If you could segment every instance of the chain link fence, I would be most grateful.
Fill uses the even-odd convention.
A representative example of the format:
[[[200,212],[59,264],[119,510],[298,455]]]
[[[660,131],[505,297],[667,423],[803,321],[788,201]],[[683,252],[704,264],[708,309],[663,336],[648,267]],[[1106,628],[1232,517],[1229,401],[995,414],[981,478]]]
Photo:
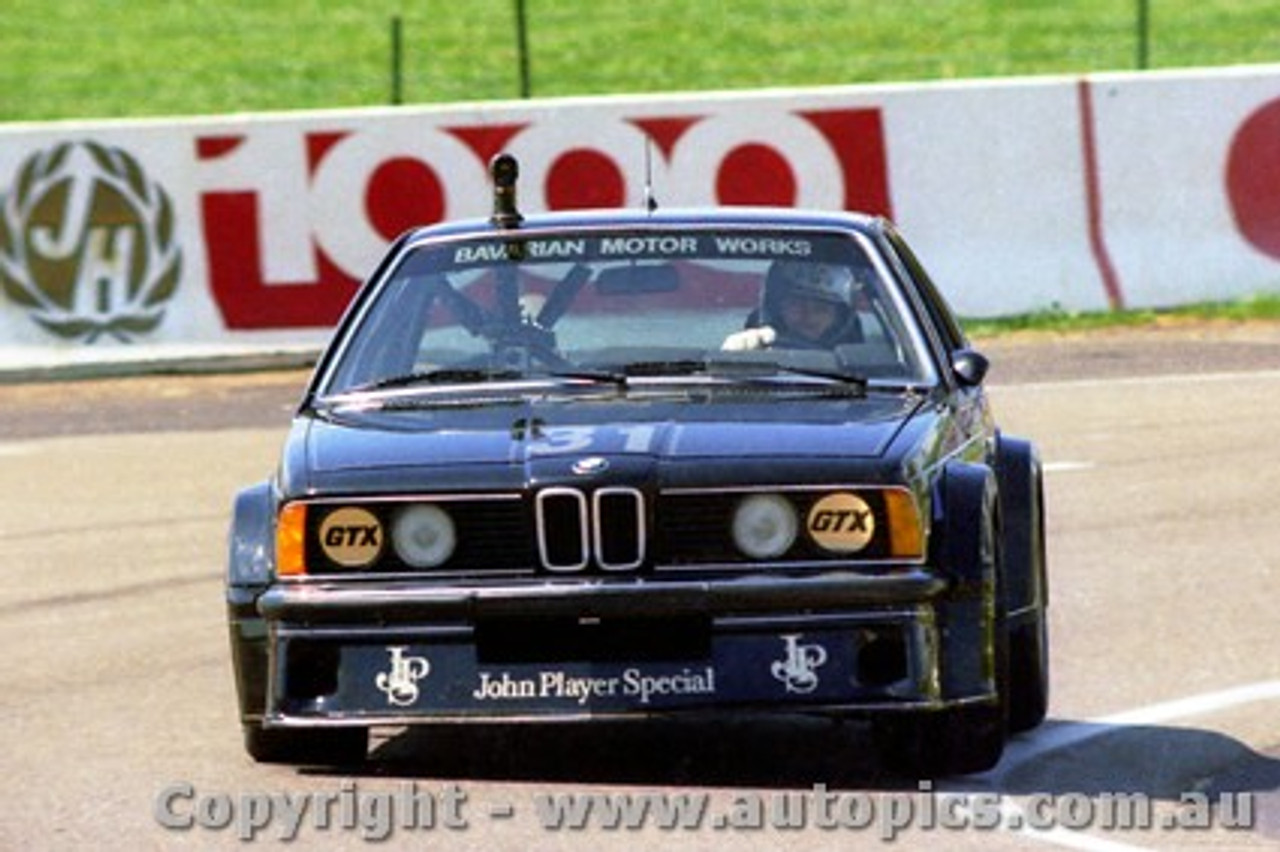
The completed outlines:
[[[827,85],[1280,62],[1280,9],[1273,0],[1024,0],[736,0],[474,0],[470,2],[339,2],[335,0],[190,0],[182,4],[149,0],[118,4],[89,0],[7,0],[0,24],[0,121],[197,114],[601,94]]]

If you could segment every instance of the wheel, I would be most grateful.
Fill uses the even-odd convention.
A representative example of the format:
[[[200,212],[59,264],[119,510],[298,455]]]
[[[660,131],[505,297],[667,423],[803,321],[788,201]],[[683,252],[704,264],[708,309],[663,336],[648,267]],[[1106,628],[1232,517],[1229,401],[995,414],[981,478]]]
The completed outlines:
[[[1032,623],[1019,626],[1010,631],[1008,642],[1009,691],[1008,696],[1008,727],[1011,734],[1036,728],[1047,716],[1049,693],[1049,670],[1046,614],[1043,608],[1039,608]]]
[[[1048,593],[1043,476],[1035,447],[1026,442],[1002,438],[1000,471],[1002,500],[1008,525],[1006,532],[1005,553],[1007,557],[1003,605],[1007,612],[1021,610],[1017,616],[1007,621],[1008,683],[1008,728],[1011,733],[1029,730],[1040,724],[1047,715],[1050,686],[1047,617]]]
[[[980,630],[963,652],[990,662],[991,694],[980,703],[965,704],[938,710],[886,713],[872,721],[883,759],[895,770],[918,777],[933,777],[980,772],[994,767],[1003,755],[1008,711],[1008,638],[1001,601],[1003,552],[1002,519],[992,476],[968,465],[954,468],[954,483],[948,483],[948,515],[940,561],[970,584],[983,587],[980,613],[958,616],[967,620],[980,619]],[[950,610],[945,606],[940,614],[940,630],[946,633]]]
[[[357,764],[364,761],[368,747],[368,733],[366,728],[315,728],[303,729],[265,728],[258,724],[246,723],[243,727],[245,749],[256,762],[336,766]]]

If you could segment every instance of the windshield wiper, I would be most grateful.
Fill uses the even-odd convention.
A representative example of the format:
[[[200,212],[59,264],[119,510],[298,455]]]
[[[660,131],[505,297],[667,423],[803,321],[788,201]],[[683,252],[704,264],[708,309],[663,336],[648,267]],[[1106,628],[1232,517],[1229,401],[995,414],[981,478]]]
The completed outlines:
[[[773,367],[779,372],[794,375],[824,379],[838,384],[855,386],[864,389],[868,383],[867,377],[839,370],[831,370],[783,364],[774,364]]]
[[[711,365],[707,359],[676,359],[670,360],[635,361],[622,365],[619,372],[623,375],[629,377],[653,377],[674,375],[681,376],[709,372]]]
[[[347,392],[364,392],[406,387],[423,384],[466,384],[517,379],[525,376],[521,371],[508,369],[462,368],[440,368],[388,377],[353,388]]]
[[[627,376],[643,376],[647,377],[676,376],[703,374],[757,380],[774,378],[779,374],[784,374],[823,379],[840,385],[864,389],[868,383],[864,377],[846,372],[786,364],[770,360],[747,360],[702,358],[630,362],[620,369]]]
[[[616,370],[582,368],[582,369],[556,370],[546,374],[556,379],[575,380],[585,381],[600,384],[611,384],[620,387],[626,387],[628,380],[628,373]]]

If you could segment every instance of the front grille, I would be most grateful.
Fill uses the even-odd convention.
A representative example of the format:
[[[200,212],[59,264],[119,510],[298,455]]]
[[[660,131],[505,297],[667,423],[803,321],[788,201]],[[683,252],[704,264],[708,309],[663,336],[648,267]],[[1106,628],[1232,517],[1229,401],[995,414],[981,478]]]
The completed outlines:
[[[554,487],[539,492],[536,499],[537,544],[542,565],[548,570],[558,572],[578,572],[593,566],[605,571],[628,571],[640,567],[645,561],[647,536],[643,495],[635,489],[623,487],[600,488],[589,495],[577,489]]]
[[[542,563],[547,569],[555,571],[577,571],[586,567],[590,558],[589,514],[587,500],[582,492],[572,489],[551,488],[543,491],[537,496],[537,526],[538,548]]]

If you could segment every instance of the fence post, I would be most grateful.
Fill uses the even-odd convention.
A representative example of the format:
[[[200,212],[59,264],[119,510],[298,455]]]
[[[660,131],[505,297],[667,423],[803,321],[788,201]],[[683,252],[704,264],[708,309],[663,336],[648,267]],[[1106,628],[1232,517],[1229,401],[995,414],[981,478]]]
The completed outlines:
[[[517,46],[520,78],[520,96],[526,99],[530,97],[531,91],[526,17],[525,8],[525,0],[515,0]]]
[[[1137,70],[1147,70],[1149,63],[1150,9],[1150,0],[1137,0],[1137,33],[1136,37],[1137,49]]]
[[[391,87],[390,97],[392,105],[400,105],[403,99],[402,78],[402,19],[398,15],[392,17],[390,30],[391,44]]]

